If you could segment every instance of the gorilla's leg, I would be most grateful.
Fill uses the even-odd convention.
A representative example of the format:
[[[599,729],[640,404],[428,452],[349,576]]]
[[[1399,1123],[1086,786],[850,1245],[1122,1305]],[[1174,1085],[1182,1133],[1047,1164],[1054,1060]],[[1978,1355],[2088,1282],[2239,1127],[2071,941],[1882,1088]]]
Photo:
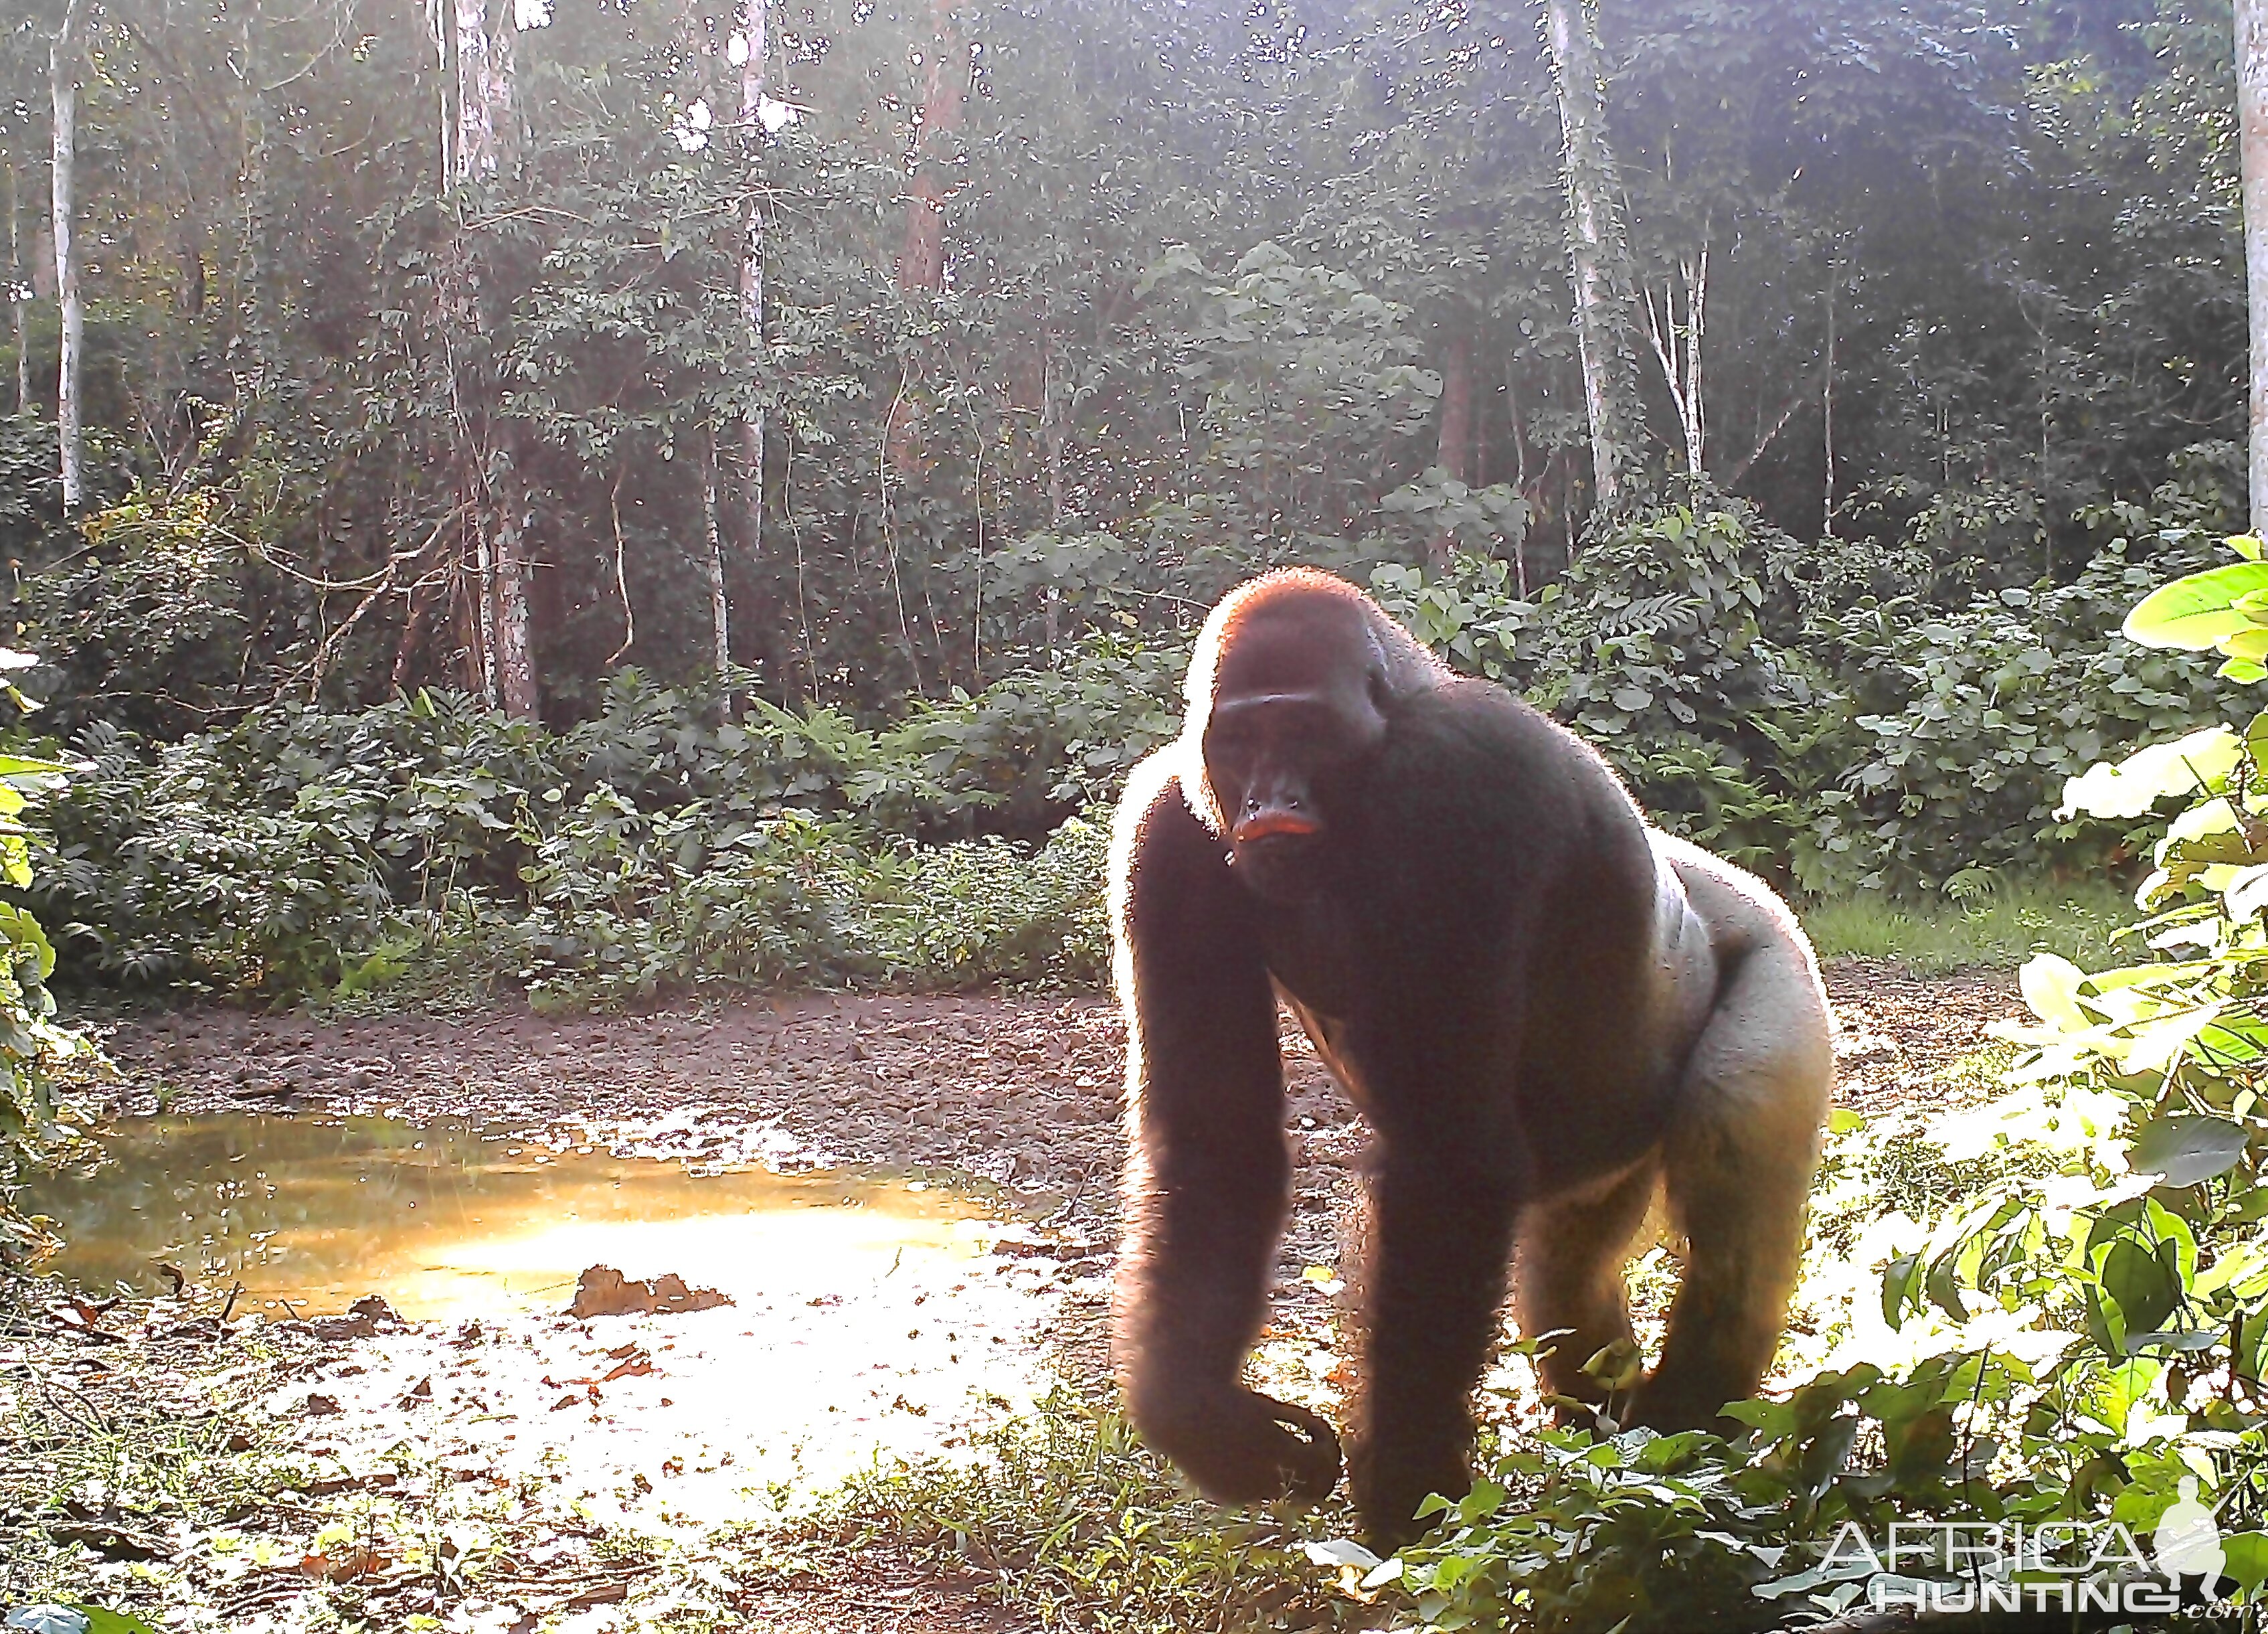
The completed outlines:
[[[1432,1491],[1460,1497],[1470,1486],[1468,1459],[1473,1434],[1469,1400],[1493,1343],[1517,1203],[1499,1182],[1436,1150],[1389,1151],[1373,1178],[1368,1200],[1368,1240],[1362,1271],[1366,1331],[1349,1468],[1352,1494],[1366,1534],[1381,1549],[1395,1548],[1424,1530],[1412,1518],[1417,1505]]]
[[[1754,1394],[1777,1349],[1802,1252],[1807,1198],[1832,1084],[1832,1024],[1810,950],[1792,916],[1761,881],[1682,844],[1670,852],[1696,908],[1709,925],[1726,972],[1713,1012],[1689,1061],[1680,1112],[1663,1142],[1667,1190],[1673,1219],[1690,1244],[1683,1282],[1671,1310],[1661,1362],[1633,1404],[1637,1421],[1668,1430],[1711,1425],[1725,1402]]]
[[[1624,1272],[1633,1238],[1643,1224],[1660,1176],[1657,1162],[1651,1158],[1589,1190],[1531,1207],[1521,1219],[1514,1274],[1515,1298],[1521,1333],[1532,1338],[1566,1329],[1539,1363],[1545,1386],[1553,1394],[1592,1403],[1604,1403],[1605,1393],[1581,1368],[1591,1357],[1611,1343],[1632,1338]]]

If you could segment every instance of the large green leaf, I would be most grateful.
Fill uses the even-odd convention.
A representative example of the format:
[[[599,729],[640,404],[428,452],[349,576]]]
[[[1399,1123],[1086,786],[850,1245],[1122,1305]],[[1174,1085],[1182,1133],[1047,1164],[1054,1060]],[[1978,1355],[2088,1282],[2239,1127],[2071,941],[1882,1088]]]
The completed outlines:
[[[2137,1335],[2158,1330],[2178,1305],[2181,1290],[2171,1271],[2161,1257],[2131,1238],[2123,1238],[2112,1246],[2104,1261],[2101,1278],[2104,1289],[2124,1316],[2127,1334]]]
[[[2130,1166],[2138,1172],[2161,1174],[2169,1185],[2187,1187],[2226,1172],[2243,1157],[2249,1133],[2237,1124],[2219,1118],[2179,1114],[2161,1119],[2144,1128],[2128,1155]]]
[[[2249,1590],[2257,1589],[2268,1578],[2268,1533],[2249,1532],[2221,1536],[2220,1542],[2224,1558],[2224,1573]]]
[[[2128,615],[2122,628],[2125,637],[2145,646],[2202,650],[2213,648],[2225,638],[2252,627],[2258,622],[2235,605],[2239,598],[2253,591],[2268,589],[2268,562],[2242,561],[2181,578],[2151,594]]]
[[[2238,763],[2244,745],[2235,733],[2223,725],[2202,728],[2176,740],[2150,744],[2117,763],[2098,763],[2066,783],[2058,817],[2081,814],[2123,819],[2145,815],[2161,800],[2175,795],[2194,797],[2226,777]]]

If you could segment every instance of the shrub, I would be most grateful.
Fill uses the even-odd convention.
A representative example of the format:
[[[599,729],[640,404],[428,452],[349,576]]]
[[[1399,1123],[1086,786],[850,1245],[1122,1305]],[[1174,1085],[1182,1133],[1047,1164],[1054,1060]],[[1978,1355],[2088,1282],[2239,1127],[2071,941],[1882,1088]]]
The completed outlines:
[[[1504,563],[1466,556],[1430,582],[1416,568],[1381,566],[1371,581],[1383,605],[1460,669],[1511,684],[1581,733],[1616,766],[1656,822],[1772,876],[1822,889],[1835,878],[1818,817],[1844,800],[1831,787],[1852,736],[1845,701],[1817,664],[1766,634],[1765,610],[1793,601],[1793,545],[1742,506],[1730,503],[1668,507],[1618,522],[1531,603],[1511,597]]]
[[[1020,675],[877,732],[825,709],[795,716],[759,704],[742,720],[718,725],[713,697],[659,688],[632,672],[610,683],[595,719],[559,736],[451,696],[427,693],[346,715],[288,704],[256,711],[232,728],[152,750],[110,728],[81,736],[89,769],[55,808],[33,900],[59,925],[63,952],[85,973],[126,984],[183,986],[270,1000],[432,983],[437,963],[457,979],[519,983],[547,1002],[625,1001],[700,985],[883,978],[921,985],[1093,979],[1103,969],[1099,831],[1059,817],[1113,788],[1131,758],[1174,731],[1177,657],[1098,637],[1061,669]],[[922,846],[993,822],[1011,832]],[[1012,836],[1057,828],[1043,846]]]
[[[47,1237],[12,1207],[12,1189],[26,1170],[70,1129],[57,1090],[57,1076],[73,1059],[92,1056],[85,1037],[60,1024],[48,982],[55,965],[55,953],[36,918],[19,906],[0,901],[0,1268],[13,1268],[46,1243]],[[33,883],[32,835],[23,818],[33,800],[51,796],[62,787],[68,767],[51,759],[0,751],[0,881],[19,891]],[[19,715],[30,707],[4,675],[32,662],[26,655],[0,647],[0,704]]]
[[[2058,818],[2055,809],[2063,783],[2095,761],[2152,737],[2176,734],[2212,717],[2222,691],[2209,663],[2186,653],[2150,651],[2110,640],[2127,608],[2164,574],[2202,559],[2203,542],[2187,536],[2163,545],[2154,560],[2132,559],[2129,540],[2113,539],[2073,584],[2036,590],[2003,589],[1956,615],[1928,619],[1892,634],[1881,660],[1905,680],[1906,701],[1895,711],[1858,716],[1865,741],[1842,780],[1855,800],[1827,817],[1857,862],[1859,885],[1916,883],[1931,889],[1972,865],[2037,871],[2057,858],[2077,854],[2097,864],[2130,855],[2136,841],[2129,825]]]

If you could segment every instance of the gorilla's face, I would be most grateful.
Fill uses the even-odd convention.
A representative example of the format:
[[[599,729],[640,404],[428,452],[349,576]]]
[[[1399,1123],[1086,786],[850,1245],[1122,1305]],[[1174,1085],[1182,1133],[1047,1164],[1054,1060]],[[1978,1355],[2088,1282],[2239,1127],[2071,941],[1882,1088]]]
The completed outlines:
[[[1231,863],[1240,879],[1262,898],[1284,903],[1304,899],[1318,890],[1333,831],[1334,795],[1381,746],[1386,735],[1383,665],[1357,610],[1335,597],[1278,603],[1238,629],[1217,677],[1202,742],[1205,779],[1232,848]]]

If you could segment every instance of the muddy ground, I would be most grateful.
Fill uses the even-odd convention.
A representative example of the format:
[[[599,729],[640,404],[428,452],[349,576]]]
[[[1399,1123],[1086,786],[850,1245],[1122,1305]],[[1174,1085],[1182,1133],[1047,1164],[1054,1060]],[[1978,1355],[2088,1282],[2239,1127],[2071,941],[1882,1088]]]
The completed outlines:
[[[215,1325],[207,1291],[106,1318],[118,1347],[212,1379],[232,1345],[260,1349],[234,1368],[250,1395],[231,1408],[269,1420],[308,1468],[311,1493],[354,1497],[379,1546],[293,1532],[290,1501],[239,1522],[222,1566],[198,1565],[220,1627],[291,1627],[309,1577],[369,1592],[376,1628],[404,1616],[444,1571],[431,1549],[490,1550],[482,1597],[455,1602],[447,1628],[606,1630],[623,1600],[642,1599],[667,1572],[607,1553],[606,1523],[696,1544],[729,1489],[767,1481],[823,1482],[840,1471],[764,1464],[734,1391],[735,1344],[776,1352],[860,1321],[872,1330],[858,1367],[813,1372],[805,1416],[889,1450],[899,1430],[949,1447],[976,1417],[1017,1410],[1051,1377],[1100,1394],[1119,1157],[1123,1027],[1102,998],[805,995],[621,1017],[544,1017],[518,1011],[342,1021],[195,1011],[120,1024],[107,1034],[122,1113],[389,1113],[419,1122],[459,1116],[515,1134],[718,1166],[840,1167],[975,1178],[1025,1224],[1026,1237],[971,1268],[941,1261],[845,1300],[784,1282],[777,1307],[572,1322],[559,1316],[395,1326],[350,1337],[299,1323]],[[2019,1008],[2005,974],[1917,980],[1893,967],[1846,961],[1828,972],[1842,1026],[1839,1099],[1863,1113],[1964,1091],[1955,1066],[1981,1047],[1987,1024]],[[1358,1120],[1302,1038],[1285,1029],[1298,1194],[1279,1268],[1270,1338],[1321,1370],[1363,1138]],[[747,1627],[790,1631],[1021,1629],[980,1577],[959,1584],[899,1566],[883,1551],[851,1582],[740,1586],[733,1601]],[[0,1394],[12,1374],[100,1408],[105,1386],[144,1388],[103,1346],[57,1366],[85,1313],[54,1308],[48,1332],[0,1335]],[[211,1554],[216,1542],[133,1518],[86,1523],[104,1572],[131,1569],[137,1549]],[[944,1327],[954,1364],[924,1368],[894,1335]],[[430,1534],[427,1554],[398,1541],[412,1505]]]
[[[978,1178],[1049,1205],[1056,1224],[1106,1249],[1116,1232],[1125,1029],[1108,998],[808,994],[627,1016],[542,1017],[524,1011],[339,1021],[230,1011],[184,1012],[115,1027],[105,1045],[124,1074],[118,1109],[189,1113],[253,1110],[385,1113],[419,1121],[455,1115],[535,1135],[568,1127],[622,1151],[715,1164],[935,1171]],[[2012,977],[1986,972],[1922,979],[1888,964],[1845,959],[1826,972],[1839,1024],[1838,1102],[1865,1113],[1895,1105],[1983,1046],[1988,1024],[2021,1009]],[[1332,1203],[1347,1192],[1363,1142],[1357,1116],[1288,1017],[1283,1031],[1299,1199],[1284,1258],[1293,1277],[1331,1242]]]

